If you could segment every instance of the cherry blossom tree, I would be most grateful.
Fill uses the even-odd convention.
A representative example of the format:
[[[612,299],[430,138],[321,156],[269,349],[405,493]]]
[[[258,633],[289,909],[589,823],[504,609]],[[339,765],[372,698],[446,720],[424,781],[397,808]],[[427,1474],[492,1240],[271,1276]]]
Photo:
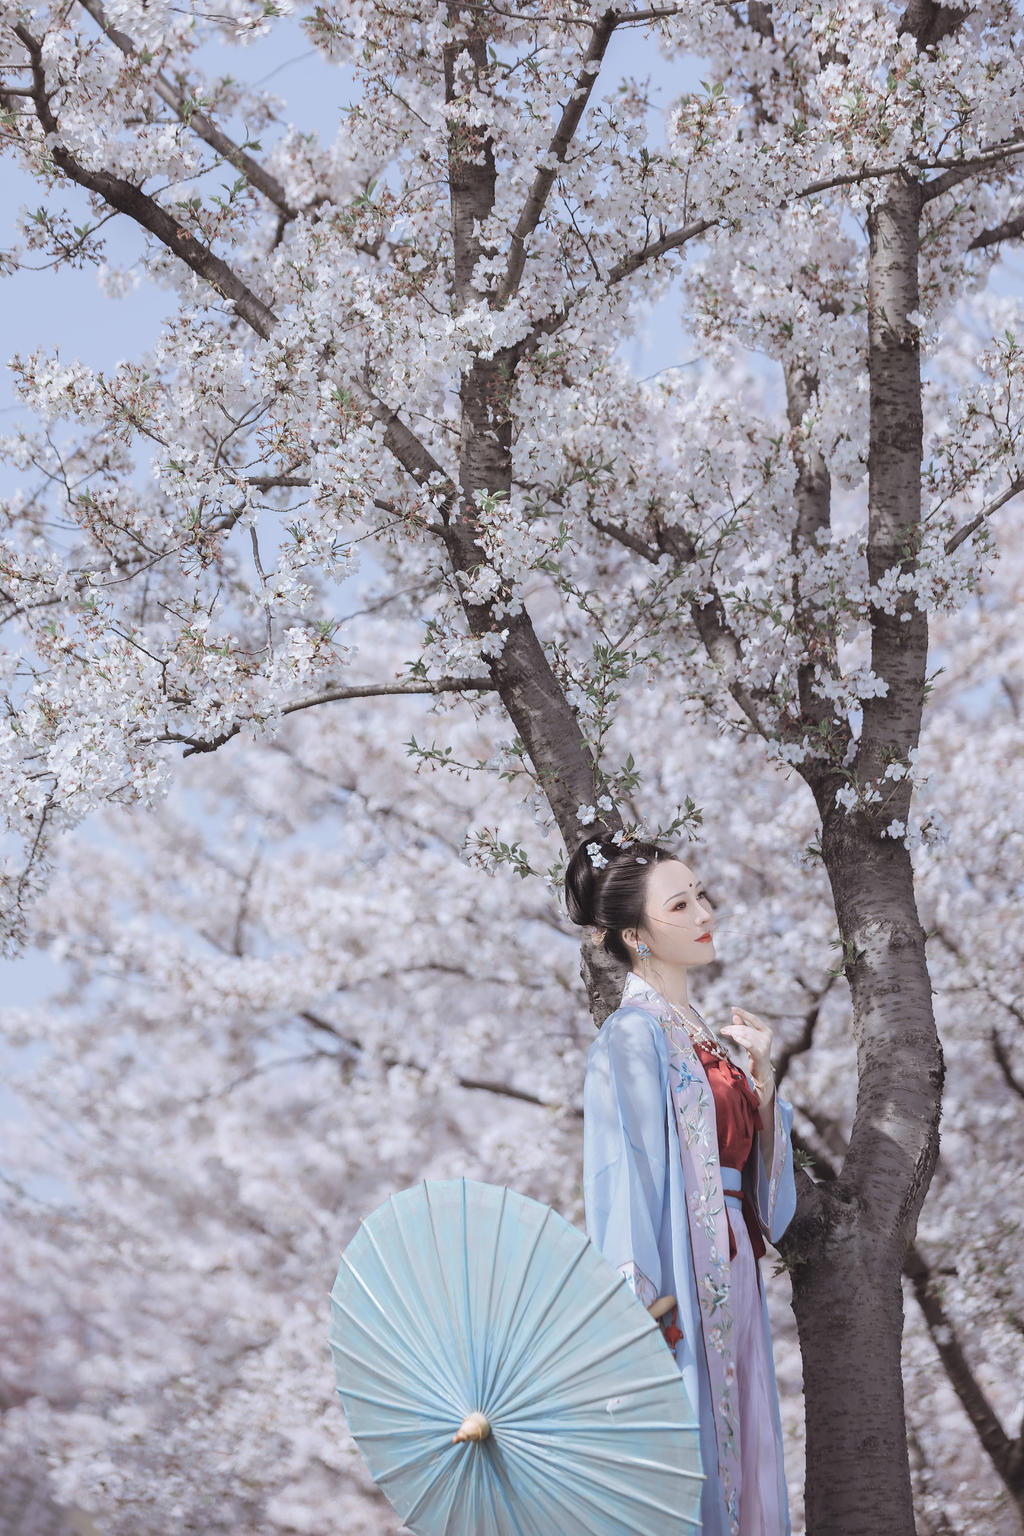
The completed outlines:
[[[514,732],[480,760],[570,846],[585,828],[629,834],[643,796],[649,826],[693,832],[703,807],[684,784],[673,808],[652,796],[662,738],[626,706],[647,686],[680,717],[757,744],[809,788],[818,823],[809,842],[827,882],[856,1045],[856,1106],[831,1179],[803,1177],[798,1217],[786,1241],[807,1397],[807,1529],[837,1534],[914,1529],[902,1383],[903,1272],[937,1156],[943,1068],[913,858],[945,828],[920,793],[920,739],[930,692],[928,624],[957,612],[992,576],[996,517],[1024,485],[1018,312],[986,297],[985,280],[1004,243],[1020,236],[1021,16],[999,0],[967,12],[918,1],[789,11],[757,3],[604,7],[579,0],[394,5],[381,0],[320,5],[302,21],[321,54],[354,72],[360,91],[331,147],[282,122],[271,98],[204,71],[202,45],[213,36],[241,42],[272,23],[281,6],[236,0],[221,12],[88,0],[6,12],[3,142],[47,187],[47,203],[24,221],[23,247],[59,262],[102,262],[105,220],[120,215],[141,231],[145,274],[175,293],[178,307],[152,351],[107,373],[37,353],[14,363],[34,424],[7,445],[14,464],[44,475],[49,490],[10,502],[0,558],[8,629],[2,757],[10,847],[2,891],[8,947],[23,945],[63,837],[107,803],[153,804],[168,786],[174,760],[281,733],[286,715],[354,706],[361,698],[423,693]],[[653,147],[642,82],[602,94],[601,75],[618,36],[639,29],[661,59],[706,61],[706,85],[676,95]],[[638,381],[616,352],[647,305],[673,302],[701,352],[694,375]],[[345,636],[346,593],[368,575],[387,614],[419,625],[413,655],[383,677]],[[468,839],[479,863],[537,869],[523,838],[485,822]],[[584,945],[585,974],[596,1019],[616,1003],[618,978]],[[443,735],[404,744],[423,765],[451,763],[456,749]]]
[[[490,881],[466,865],[465,822],[500,823],[539,863],[547,839],[515,788],[486,773],[396,759],[374,701],[351,701],[342,711],[301,714],[272,739],[190,759],[171,798],[149,811],[112,811],[68,837],[59,872],[36,908],[36,934],[69,974],[50,1006],[0,1014],[7,1045],[27,1053],[15,1081],[28,1118],[6,1126],[0,1314],[11,1323],[4,1367],[5,1443],[27,1463],[36,1455],[65,1499],[88,1507],[108,1536],[179,1527],[216,1531],[396,1530],[345,1430],[326,1348],[327,1294],[339,1253],[363,1214],[418,1177],[469,1174],[529,1191],[580,1223],[579,1110],[583,1055],[593,1035],[577,977],[577,939],[536,883],[501,868]],[[1012,1069],[1020,931],[992,921],[1018,888],[1012,837],[990,810],[1021,748],[1010,695],[983,697],[1002,669],[1014,678],[1021,654],[1010,602],[1021,563],[1018,547],[986,597],[940,631],[942,674],[921,758],[951,840],[914,851],[950,1070],[943,1149],[908,1276],[908,1410],[918,1530],[1016,1533],[987,1444],[997,1428],[1011,1453],[1020,1357],[1015,1212],[1022,1125]],[[656,806],[689,791],[714,810],[688,854],[713,891],[721,955],[702,977],[702,1009],[720,1018],[734,999],[755,1005],[777,1028],[779,1063],[814,1178],[827,1178],[850,1136],[856,1063],[822,864],[805,850],[817,827],[813,799],[766,765],[759,739],[736,742],[700,721],[693,705],[668,722],[653,688],[630,695],[614,726],[622,746],[640,736],[658,746],[649,792]],[[801,1529],[801,1367],[785,1275],[766,1262],[796,1531]],[[453,756],[471,765],[499,746],[494,727],[465,710],[447,720]],[[378,622],[357,621],[376,657],[399,663],[406,647]],[[417,700],[398,700],[403,734],[425,735]],[[956,1393],[984,1411],[973,1435]]]

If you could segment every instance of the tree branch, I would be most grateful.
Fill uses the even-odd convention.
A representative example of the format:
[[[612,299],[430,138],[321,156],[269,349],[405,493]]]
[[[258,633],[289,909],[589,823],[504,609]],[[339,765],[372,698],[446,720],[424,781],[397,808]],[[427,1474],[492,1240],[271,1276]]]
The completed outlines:
[[[309,488],[311,484],[309,477],[291,474],[255,476],[247,477],[246,484],[259,491],[264,491],[276,488]]]
[[[609,287],[635,272],[648,261],[656,259],[672,250],[677,249],[717,225],[718,221],[714,219],[702,219],[670,232],[624,258],[610,269],[606,282]]]
[[[724,604],[718,590],[709,582],[704,583],[712,601],[705,604],[690,602],[691,616],[709,657],[726,675],[743,660],[740,641],[728,621]],[[738,676],[727,684],[731,695],[758,734],[764,737],[766,732],[759,715],[759,705],[766,695],[767,689],[747,687]],[[696,544],[691,535],[681,529],[658,526],[657,536],[660,549],[671,554],[681,564],[693,564],[697,557]]]
[[[55,164],[68,178],[92,192],[154,235],[169,250],[233,304],[237,313],[261,338],[267,339],[278,320],[273,310],[248,288],[228,264],[182,229],[175,218],[139,187],[109,173],[87,170],[68,149],[56,142],[50,152]],[[350,377],[346,381],[362,405],[385,427],[384,444],[420,486],[432,477],[442,486],[446,502],[454,498],[457,491],[450,477],[398,415],[359,381]],[[59,140],[59,125],[49,105],[39,42],[20,23],[13,29],[29,53],[33,77],[33,100],[41,128]]]
[[[945,553],[951,554],[981,526],[984,522],[1024,488],[1024,475],[1016,477],[1002,493],[991,502],[968,524],[959,530],[947,540],[944,547]]]
[[[937,160],[926,168],[948,167],[943,175],[923,184],[923,202],[927,203],[991,166],[1000,164],[1012,157],[1024,152],[1024,141],[1019,134],[1015,141],[1003,145],[993,146],[992,150],[970,159],[961,161]]]
[[[726,669],[740,657],[740,642],[728,622],[721,596],[713,585],[705,582],[705,588],[712,600],[704,606],[694,601],[690,603],[691,616],[708,654],[717,665]],[[682,566],[692,565],[697,557],[696,540],[685,530],[657,525],[657,548],[649,546],[640,538],[616,526],[591,517],[592,525],[652,563],[656,563],[663,553],[669,553]],[[748,688],[737,678],[727,685],[732,696],[760,736],[765,734],[758,713],[758,704],[765,695],[767,690]]]
[[[280,182],[230,138],[202,111],[187,105],[190,98],[162,75],[157,72],[152,78],[153,87],[157,94],[194,133],[243,174],[248,182],[277,208],[287,221],[295,218],[298,211],[289,201]],[[132,39],[109,22],[101,0],[78,0],[115,45],[126,57],[137,60],[140,53]]]
[[[1009,1053],[1003,1044],[994,1025],[990,1032],[990,1040],[994,1058],[1009,1089],[1020,1098],[1024,1099],[1024,1084],[1014,1073]]]
[[[630,532],[626,529],[606,522],[590,513],[587,520],[598,531],[636,553],[649,562],[656,564],[661,554],[659,548],[648,545],[641,537]]]
[[[29,53],[33,80],[32,99],[39,122],[45,133],[53,136],[49,151],[54,164],[71,180],[100,197],[110,206],[125,214],[151,233],[226,299],[230,300],[239,314],[257,334],[266,340],[277,321],[273,311],[247,287],[228,264],[183,229],[176,218],[139,187],[108,172],[88,170],[60,141],[59,124],[51,109],[45,86],[45,75],[40,42],[19,22],[12,29]]]
[[[822,1004],[835,983],[838,973],[830,973],[819,991],[813,994],[811,1003],[804,1014],[801,1032],[795,1041],[785,1046],[778,1052],[775,1065],[775,1079],[777,1085],[783,1083],[793,1059],[807,1051],[812,1047],[815,1030],[819,1020]]]
[[[282,706],[281,714],[286,715],[327,703],[352,699],[399,695],[435,695],[452,692],[487,692],[496,690],[490,677],[427,679],[414,683],[355,685],[345,688],[329,689],[314,697]],[[183,757],[217,750],[237,735],[249,721],[241,719],[217,737],[206,740],[175,732],[168,732],[149,740],[158,742],[178,742],[187,744]],[[186,703],[190,701],[182,699],[175,702]]]
[[[617,12],[609,10],[594,25],[587,50],[576,76],[573,90],[562,112],[560,121],[548,147],[545,159],[548,163],[537,169],[531,188],[512,235],[506,272],[495,294],[495,306],[501,308],[517,289],[525,266],[527,241],[536,228],[560,166],[577,129],[596,82],[606,50],[620,18]]]
[[[566,1106],[543,1100],[533,1093],[496,1080],[473,1078],[457,1074],[453,1080],[458,1087],[471,1091],[478,1091],[509,1098],[549,1110],[563,1110]],[[307,1010],[300,1010],[300,1016],[315,1027],[328,1033],[349,1049],[356,1056],[362,1055],[365,1048],[357,1038],[345,1035],[333,1025]],[[389,1069],[398,1065],[423,1075],[427,1070],[423,1065],[414,1061],[406,1061],[392,1054],[381,1057],[382,1066]],[[582,1118],[582,1107],[574,1106],[570,1112],[574,1118]],[[291,1058],[298,1061],[305,1058]]]
[[[981,232],[970,243],[966,249],[970,250],[979,249],[1020,237],[1024,232],[1024,211],[1014,217],[1009,218],[999,225]]]
[[[955,162],[940,158],[933,161],[869,166],[815,181],[798,190],[778,204],[780,212],[790,203],[827,191],[869,180],[894,177],[909,170],[918,172],[950,166],[950,182],[942,178],[922,184],[923,200],[930,201],[959,181],[1024,150],[1024,144],[1013,144],[970,161]],[[719,218],[706,218],[686,225],[627,255],[612,267],[603,281],[609,287],[631,275],[648,262],[682,246],[719,225]],[[509,361],[517,362],[528,356],[567,322],[582,297],[590,292],[590,284],[582,292],[565,301],[558,309],[537,320],[525,337],[501,355]]]
[[[910,1281],[930,1335],[951,1384],[995,1469],[1018,1502],[1020,1497],[1019,1477],[1014,1478],[1014,1463],[1019,1454],[1020,1441],[1013,1442],[1004,1430],[989,1400],[967,1360],[953,1324],[944,1306],[930,1267],[917,1245],[911,1243],[902,1270]]]

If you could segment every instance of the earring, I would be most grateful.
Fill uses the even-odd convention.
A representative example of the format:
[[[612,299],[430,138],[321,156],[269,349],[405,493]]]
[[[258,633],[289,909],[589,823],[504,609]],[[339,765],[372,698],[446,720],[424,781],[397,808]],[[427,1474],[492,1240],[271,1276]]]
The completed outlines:
[[[651,953],[651,948],[642,941],[639,941],[637,947],[638,956],[643,957],[649,956]]]

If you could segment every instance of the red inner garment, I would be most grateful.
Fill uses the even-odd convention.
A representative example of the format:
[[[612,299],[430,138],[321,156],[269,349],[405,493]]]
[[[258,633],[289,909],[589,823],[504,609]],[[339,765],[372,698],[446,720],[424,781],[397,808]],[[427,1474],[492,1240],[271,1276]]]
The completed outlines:
[[[757,1096],[743,1072],[731,1062],[695,1041],[695,1048],[703,1066],[714,1098],[720,1162],[722,1166],[742,1171],[751,1151],[760,1123],[760,1108]],[[759,1259],[767,1251],[750,1197],[743,1191],[743,1213],[755,1258]],[[735,1238],[730,1224],[730,1259],[736,1256]]]

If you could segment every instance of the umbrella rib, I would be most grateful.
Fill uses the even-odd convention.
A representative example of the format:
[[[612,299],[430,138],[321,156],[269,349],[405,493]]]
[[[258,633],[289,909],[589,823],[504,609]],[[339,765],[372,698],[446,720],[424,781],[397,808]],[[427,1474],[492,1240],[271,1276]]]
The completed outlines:
[[[407,1277],[406,1288],[410,1293],[410,1311],[418,1314],[416,1321],[422,1338],[425,1334],[428,1319],[434,1334],[433,1341],[424,1340],[428,1353],[419,1357],[420,1366],[427,1376],[447,1383],[450,1403],[457,1414],[460,1410],[455,1405],[463,1405],[467,1390],[449,1367],[450,1363],[441,1332],[422,1286],[417,1279],[417,1268],[412,1259],[407,1239],[394,1196],[390,1196],[388,1203],[391,1207],[395,1224],[395,1230],[403,1251]],[[380,1261],[390,1273],[391,1268],[372,1231],[367,1230],[367,1235]],[[430,1341],[434,1346],[433,1354],[430,1353]]]
[[[623,1282],[617,1275],[610,1286],[587,1311],[582,1317],[574,1317],[571,1323],[555,1340],[540,1359],[531,1363],[530,1386],[536,1383],[538,1373],[544,1370],[562,1347],[570,1335],[586,1325],[596,1314],[618,1291]],[[632,1347],[635,1341],[657,1329],[657,1324],[649,1316],[645,1316],[642,1325],[630,1333],[621,1335],[602,1352],[587,1356],[587,1369],[610,1357],[623,1348]],[[517,1398],[513,1395],[511,1401],[504,1399],[500,1402],[503,1409],[517,1405]]]
[[[440,1431],[438,1437],[439,1443],[423,1446],[404,1460],[390,1465],[376,1476],[381,1479],[394,1477],[425,1461],[432,1461],[438,1457],[443,1457],[454,1449],[451,1443],[451,1437],[445,1429]],[[394,1432],[371,1433],[361,1435],[361,1439],[380,1439],[385,1434]],[[455,1463],[449,1457],[445,1465],[450,1473]],[[467,1459],[471,1451],[467,1450],[462,1460]],[[462,1476],[460,1463],[457,1476]]]
[[[507,1316],[500,1348],[494,1350],[494,1360],[499,1361],[503,1360],[505,1352],[518,1320],[518,1311],[527,1277],[550,1214],[550,1208],[546,1208],[543,1218],[535,1228],[529,1249],[521,1263],[517,1289],[507,1308]],[[485,1389],[482,1400],[488,1402],[495,1383],[493,1379],[485,1382]]]
[[[551,1292],[543,1311],[531,1331],[530,1337],[514,1359],[507,1362],[507,1375],[510,1385],[514,1385],[515,1373],[522,1369],[529,1351],[537,1342],[537,1327],[550,1313],[573,1271],[582,1260],[590,1245],[585,1244],[577,1249],[571,1260],[551,1287]],[[617,1275],[608,1288],[581,1317],[577,1316],[570,1327],[548,1347],[546,1354],[542,1355],[539,1362],[530,1362],[531,1373],[541,1368],[562,1346],[566,1338],[579,1327],[584,1326],[616,1292],[622,1280]]]
[[[430,1480],[421,1490],[418,1498],[412,1507],[404,1511],[399,1509],[403,1522],[411,1528],[413,1521],[439,1481],[446,1476],[452,1477],[452,1458],[444,1455],[441,1459],[438,1469]],[[454,1470],[457,1481],[462,1481],[466,1461],[473,1456],[481,1453],[481,1447],[475,1444],[471,1444],[462,1448],[465,1453]]]
[[[337,1386],[339,1395],[373,1402],[379,1406],[389,1406],[397,1413],[416,1411],[422,1415],[434,1416],[441,1425],[449,1426],[457,1416],[458,1410],[449,1408],[448,1404],[439,1404],[437,1397],[422,1395],[408,1385],[408,1375],[397,1381],[392,1378],[382,1378],[381,1374],[360,1357],[346,1351],[347,1358],[363,1368],[363,1372],[374,1376],[386,1387],[394,1387],[397,1396],[390,1398],[378,1396],[372,1397],[348,1386]]]
[[[591,1481],[575,1473],[573,1467],[558,1462],[556,1458],[548,1457],[545,1461],[555,1461],[555,1477],[550,1477],[542,1485],[544,1493],[551,1502],[571,1512],[575,1520],[579,1521],[579,1505],[584,1504],[597,1509],[606,1530],[609,1513],[607,1501],[601,1502],[592,1492],[593,1483],[598,1483],[609,1491],[621,1494],[621,1490],[594,1477]],[[699,1528],[701,1523],[699,1518],[693,1518],[681,1512],[673,1505],[634,1495],[629,1491],[627,1498],[629,1502],[640,1504],[644,1509]],[[562,1495],[571,1484],[575,1495],[571,1502]]]
[[[453,1412],[458,1413],[457,1405],[462,1396],[446,1369],[443,1351],[439,1361],[421,1353],[415,1346],[416,1334],[409,1342],[409,1353],[414,1356],[425,1375],[441,1379],[442,1384],[448,1388],[448,1402]],[[382,1318],[391,1332],[396,1332],[396,1323],[371,1290],[363,1277],[346,1256],[342,1254],[342,1262]],[[373,1233],[366,1229],[366,1236],[382,1264],[386,1265],[386,1261],[380,1251]],[[351,1319],[352,1314],[341,1301],[334,1298],[332,1293],[333,1304]],[[363,1332],[375,1342],[374,1337],[364,1325],[360,1325]]]
[[[616,1390],[606,1385],[589,1397],[583,1398],[572,1397],[568,1406],[573,1409],[587,1408],[609,1400],[609,1396],[625,1396],[627,1391],[638,1392],[679,1382],[680,1375],[677,1367],[673,1372],[662,1375],[646,1377],[639,1384],[631,1383]],[[549,1394],[551,1389],[547,1385],[539,1384],[533,1379],[530,1386],[540,1386],[539,1393],[502,1409],[500,1419],[502,1426],[512,1425],[528,1411],[532,1412],[535,1404]],[[591,1363],[588,1359],[587,1370]]]
[[[546,1472],[543,1478],[536,1478],[533,1467],[520,1467],[518,1471],[522,1490],[520,1494],[521,1501],[525,1509],[538,1508],[547,1520],[549,1529],[556,1528],[565,1532],[587,1530],[581,1526],[579,1508],[567,1503],[560,1495],[560,1485],[558,1480],[552,1480]],[[569,1518],[563,1518],[555,1528],[555,1513],[561,1507]],[[602,1522],[606,1530],[608,1511],[604,1510]]]
[[[539,1381],[536,1375],[520,1387],[519,1394],[506,1399],[499,1408],[502,1418],[509,1413],[518,1413],[543,1398],[552,1389],[547,1381]],[[649,1331],[644,1327],[635,1333],[626,1333],[620,1339],[586,1358],[586,1372],[628,1349],[633,1349],[634,1344]],[[583,1402],[600,1402],[600,1398],[608,1398],[608,1389],[593,1398],[583,1399]],[[669,1376],[669,1382],[679,1378],[679,1366],[675,1376]],[[492,1409],[493,1414],[497,1416],[497,1409]]]
[[[448,1341],[452,1362],[461,1360],[458,1336],[452,1325],[455,1311],[438,1237],[428,1183],[424,1181],[419,1187],[422,1192],[430,1234],[433,1244],[436,1266],[436,1273],[440,1280],[444,1298],[442,1308],[447,1324]],[[399,1220],[396,1206],[396,1221],[406,1254],[409,1259],[409,1246]],[[463,1379],[461,1397],[471,1396],[474,1384]],[[472,1402],[469,1407],[477,1407]]]
[[[461,1532],[466,1529],[476,1531],[480,1530],[479,1511],[482,1479],[479,1474],[479,1458],[471,1456],[472,1447],[465,1445],[448,1494],[448,1509],[445,1516],[442,1536],[461,1536]],[[469,1475],[469,1464],[472,1459],[472,1468],[478,1475],[471,1481],[460,1508],[456,1508],[460,1488]]]
[[[494,1313],[494,1294],[495,1282],[498,1272],[498,1260],[507,1204],[508,1189],[502,1185],[489,1268],[489,1279],[486,1308],[486,1318],[489,1325]],[[481,1370],[481,1401],[486,1401],[491,1388],[491,1366],[493,1357],[490,1345],[490,1328],[488,1325],[483,1346],[483,1362]]]
[[[607,1458],[593,1458],[590,1470],[585,1474],[577,1471],[575,1465],[567,1462],[564,1455],[558,1456],[538,1446],[533,1451],[533,1458],[558,1474],[559,1486],[573,1485],[580,1500],[594,1505],[607,1515],[607,1506],[592,1495],[595,1488],[602,1489],[654,1513],[672,1516],[698,1528],[700,1524],[699,1518],[693,1519],[679,1511],[676,1506],[637,1492],[628,1484],[621,1484],[600,1475],[600,1468],[607,1463]],[[628,1468],[645,1468],[653,1466],[664,1475],[671,1477],[687,1475],[670,1463],[635,1462],[623,1458],[620,1463]],[[705,1474],[701,1473],[698,1478],[703,1482]]]
[[[398,1367],[403,1380],[408,1376],[410,1360],[397,1350],[380,1334],[375,1334],[347,1304],[334,1299],[334,1306],[370,1343],[373,1347],[389,1357]],[[366,1364],[342,1338],[331,1337],[330,1343],[334,1351],[345,1355],[361,1364]],[[423,1357],[415,1347],[410,1345],[408,1352],[425,1372],[432,1363]],[[448,1402],[452,1412],[458,1412],[457,1402],[449,1397]],[[378,1374],[382,1374],[378,1367],[371,1367]],[[385,1313],[386,1321],[391,1322]]]
[[[414,1430],[400,1428],[376,1430],[360,1430],[359,1436],[360,1440],[378,1440],[400,1439],[414,1433],[426,1433],[419,1424]],[[438,1433],[444,1437],[444,1445],[442,1449],[447,1448],[452,1442],[446,1421],[443,1426],[439,1426]],[[628,1426],[617,1426],[622,1429]],[[430,1454],[436,1454],[433,1450]]]
[[[523,1455],[529,1454],[547,1462],[553,1461],[562,1466],[569,1452],[578,1453],[582,1450],[588,1458],[593,1458],[600,1467],[620,1466],[629,1469],[652,1470],[675,1479],[700,1483],[706,1481],[706,1473],[673,1463],[658,1461],[638,1454],[613,1452],[610,1448],[611,1434],[617,1435],[630,1428],[652,1432],[655,1428],[672,1435],[682,1431],[690,1431],[694,1447],[699,1448],[699,1423],[682,1425],[669,1422],[660,1426],[604,1424],[598,1450],[574,1444],[574,1430],[561,1436],[556,1429],[531,1433],[520,1431],[502,1432],[502,1443],[514,1443]],[[557,1458],[549,1451],[553,1438],[557,1438],[559,1450]],[[571,1478],[575,1474],[565,1469],[561,1475]],[[600,1478],[595,1475],[588,1481],[600,1483]],[[606,1483],[607,1487],[612,1488],[614,1484]]]
[[[338,1388],[339,1395],[344,1399],[349,1398],[400,1413],[407,1412],[414,1408],[427,1416],[433,1416],[445,1425],[446,1433],[450,1420],[444,1419],[438,1411],[437,1403],[428,1399],[421,1399],[407,1392],[405,1398],[397,1400],[377,1395],[354,1388]],[[353,1429],[354,1436],[361,1440],[364,1436],[364,1431],[360,1429],[357,1435]]]
[[[495,1531],[498,1529],[499,1508],[498,1503],[499,1498],[514,1528],[515,1536],[527,1536],[517,1515],[504,1480],[501,1475],[498,1456],[486,1455],[483,1460],[484,1475],[491,1498],[491,1503],[495,1521]]]
[[[609,1414],[606,1418],[579,1421],[574,1418],[566,1422],[564,1433],[571,1436],[584,1435],[592,1431],[606,1435],[611,1426],[617,1434],[640,1433],[655,1433],[699,1430],[699,1420],[682,1422],[675,1419],[663,1419],[621,1423]],[[535,1434],[544,1438],[538,1443],[545,1443],[552,1433],[552,1429],[532,1429],[503,1419],[497,1430],[503,1442],[513,1436],[517,1439],[528,1439]],[[560,1426],[559,1434],[564,1432]]]
[[[545,1306],[534,1326],[532,1337],[536,1338],[540,1323],[544,1322],[550,1314],[555,1303],[559,1299],[573,1272],[579,1265],[587,1251],[587,1244],[578,1247],[561,1273],[551,1287],[551,1293]],[[590,1312],[584,1315],[588,1319],[594,1312]],[[518,1367],[519,1360],[513,1363],[514,1367]]]
[[[479,1407],[481,1382],[477,1367],[476,1352],[473,1331],[473,1320],[470,1296],[469,1253],[469,1240],[466,1181],[463,1176],[461,1183],[460,1213],[462,1228],[462,1262],[463,1298],[465,1325],[465,1337],[467,1342],[470,1389],[474,1397],[473,1407]]]

